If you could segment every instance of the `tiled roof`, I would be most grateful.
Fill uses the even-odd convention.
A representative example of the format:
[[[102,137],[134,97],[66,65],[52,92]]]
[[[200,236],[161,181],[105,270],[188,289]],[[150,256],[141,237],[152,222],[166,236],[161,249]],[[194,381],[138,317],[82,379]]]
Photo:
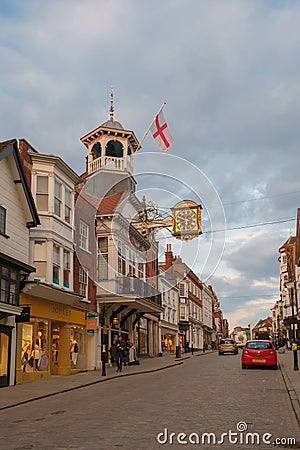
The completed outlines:
[[[119,192],[121,193],[118,193],[109,197],[105,197],[100,203],[98,210],[98,212],[103,213],[115,212],[114,211],[115,209],[120,200],[120,199],[123,194],[123,192]]]

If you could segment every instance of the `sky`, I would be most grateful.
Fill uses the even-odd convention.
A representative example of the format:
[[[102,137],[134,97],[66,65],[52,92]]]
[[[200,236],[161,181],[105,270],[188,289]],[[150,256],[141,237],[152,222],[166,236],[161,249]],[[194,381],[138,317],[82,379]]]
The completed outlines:
[[[212,285],[221,302],[221,307],[232,328],[237,325],[246,326],[270,315],[270,309],[279,297],[279,278],[278,249],[295,230],[300,189],[299,170],[300,78],[300,3],[296,1],[192,0],[104,0],[73,0],[41,2],[37,0],[2,0],[0,6],[0,45],[1,57],[0,94],[1,141],[12,138],[26,138],[39,152],[59,155],[79,174],[84,172],[86,151],[79,139],[108,119],[110,86],[114,87],[115,119],[141,139],[162,104],[166,102],[164,111],[174,142],[166,154],[160,154],[151,136],[147,136],[139,153],[138,193],[146,192],[166,212],[179,197],[194,196],[203,204],[203,235],[187,244],[176,241],[163,231],[159,235],[162,253],[166,243],[172,243],[175,255],[181,253],[183,258],[206,283]],[[180,184],[170,182],[165,173],[174,161],[174,173]],[[150,160],[160,176],[149,179],[147,168]],[[193,174],[187,183],[183,173]]]

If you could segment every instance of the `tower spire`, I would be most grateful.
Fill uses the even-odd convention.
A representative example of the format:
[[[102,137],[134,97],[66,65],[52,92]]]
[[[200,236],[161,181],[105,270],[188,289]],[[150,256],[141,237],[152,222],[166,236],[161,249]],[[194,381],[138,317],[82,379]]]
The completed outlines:
[[[114,98],[114,91],[112,86],[110,86],[110,105],[111,103],[110,110],[110,120],[113,121],[114,119],[114,104],[113,106]]]

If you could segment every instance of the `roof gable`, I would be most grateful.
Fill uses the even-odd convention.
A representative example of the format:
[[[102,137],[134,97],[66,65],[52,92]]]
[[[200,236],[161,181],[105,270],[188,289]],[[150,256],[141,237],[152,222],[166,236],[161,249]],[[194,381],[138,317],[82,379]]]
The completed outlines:
[[[19,175],[20,180],[15,180],[16,186],[21,185],[23,193],[25,197],[27,205],[29,209],[32,220],[27,222],[26,226],[29,228],[35,227],[40,224],[40,221],[32,195],[27,183],[23,169],[21,163],[19,155],[18,147],[18,143],[16,139],[11,139],[11,140],[0,142],[0,161],[11,155],[13,156],[18,175]]]

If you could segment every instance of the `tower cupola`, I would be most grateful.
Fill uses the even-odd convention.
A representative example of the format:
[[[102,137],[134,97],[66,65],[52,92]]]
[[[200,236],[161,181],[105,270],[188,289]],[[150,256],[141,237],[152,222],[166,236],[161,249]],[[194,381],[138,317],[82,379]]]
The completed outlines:
[[[84,144],[88,151],[87,168],[87,176],[103,170],[127,172],[131,175],[133,174],[134,155],[140,147],[138,140],[133,131],[125,130],[121,123],[114,120],[114,92],[111,87],[110,109],[109,120],[103,123],[97,128],[81,138],[81,142]]]

